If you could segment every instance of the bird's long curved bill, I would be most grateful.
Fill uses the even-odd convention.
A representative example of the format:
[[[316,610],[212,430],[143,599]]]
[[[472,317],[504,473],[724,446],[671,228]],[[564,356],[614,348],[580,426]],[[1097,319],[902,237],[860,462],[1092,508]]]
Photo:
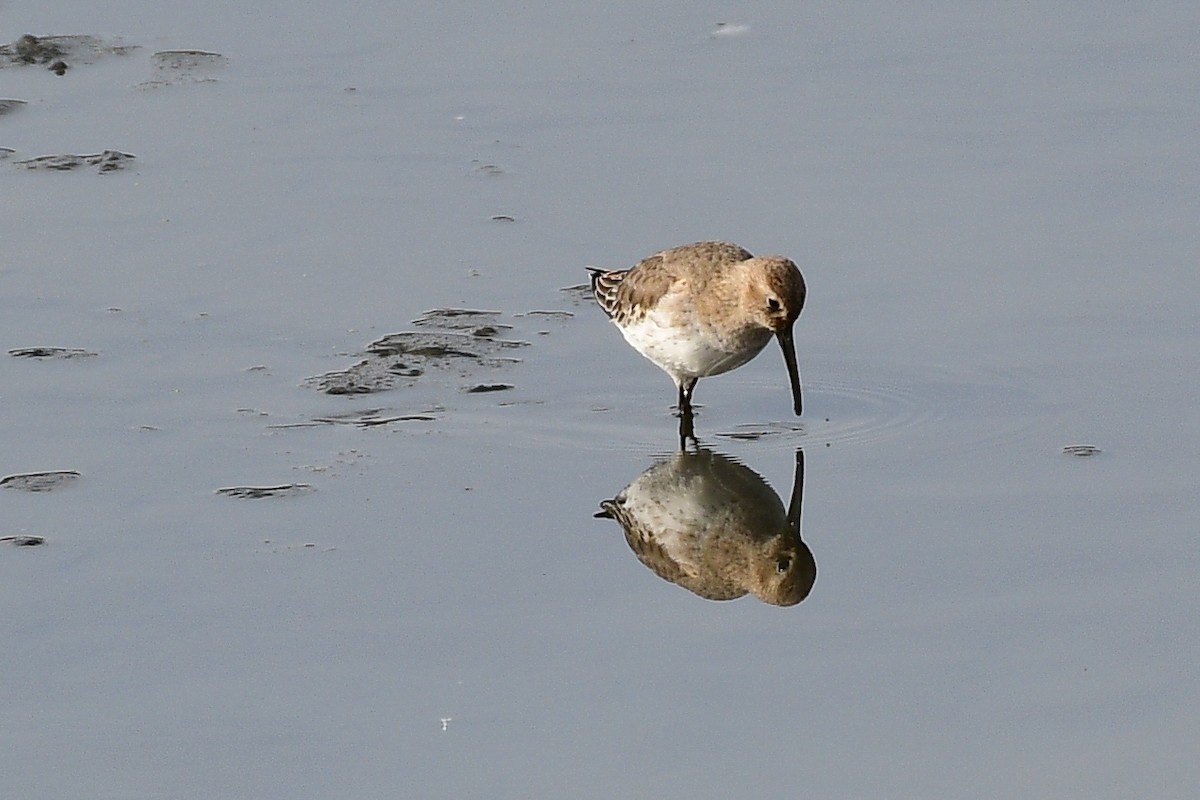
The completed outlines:
[[[796,357],[792,331],[790,328],[777,333],[777,338],[783,353],[789,376],[794,402],[794,412],[799,417],[802,413],[802,391],[799,370]]]

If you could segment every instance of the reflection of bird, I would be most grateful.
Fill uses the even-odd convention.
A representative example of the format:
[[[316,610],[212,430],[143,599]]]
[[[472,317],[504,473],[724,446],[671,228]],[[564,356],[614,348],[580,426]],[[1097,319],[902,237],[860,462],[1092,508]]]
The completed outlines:
[[[721,374],[747,363],[762,350],[773,334],[782,348],[792,389],[795,414],[802,413],[802,395],[792,330],[805,302],[806,285],[795,263],[780,256],[755,257],[732,243],[709,241],[668,249],[645,259],[631,269],[608,271],[591,268],[591,288],[599,305],[620,330],[630,345],[669,374],[677,386],[682,436],[693,437],[691,397],[698,378]]]
[[[611,500],[603,501],[597,517],[615,519],[624,530],[628,544],[641,562],[662,577],[710,600],[728,600],[750,593],[768,603],[784,606],[797,604],[809,594],[816,577],[816,561],[799,536],[804,473],[803,450],[797,450],[793,491],[787,511],[778,496],[757,473],[723,455],[702,449],[693,453],[681,452],[650,467]]]

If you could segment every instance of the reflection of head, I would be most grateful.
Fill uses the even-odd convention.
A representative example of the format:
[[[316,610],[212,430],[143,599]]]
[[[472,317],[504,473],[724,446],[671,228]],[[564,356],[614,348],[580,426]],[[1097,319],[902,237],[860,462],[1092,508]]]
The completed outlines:
[[[789,536],[780,537],[781,548],[772,555],[768,554],[756,564],[756,581],[749,591],[762,601],[775,605],[790,606],[797,604],[806,598],[814,585],[816,577],[816,563],[811,551],[803,541]]]
[[[808,595],[815,581],[816,567],[811,551],[798,537],[798,513],[793,524],[778,495],[757,473],[721,454],[701,450],[694,453],[678,453],[651,466],[611,500],[602,502],[599,516],[616,519],[624,531],[627,542],[640,561],[660,576],[710,600],[728,600],[750,593],[765,602],[782,606],[796,605]]]

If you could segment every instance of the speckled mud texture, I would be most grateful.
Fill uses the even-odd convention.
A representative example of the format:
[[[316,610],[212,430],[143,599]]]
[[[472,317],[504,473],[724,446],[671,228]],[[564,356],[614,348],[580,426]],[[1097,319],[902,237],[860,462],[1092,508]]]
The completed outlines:
[[[348,367],[307,379],[305,385],[330,394],[368,394],[414,385],[428,375],[442,381],[470,380],[481,373],[490,374],[521,363],[520,351],[529,346],[529,341],[503,338],[514,326],[501,322],[502,312],[444,308],[432,310],[412,322],[419,331],[392,333],[367,345],[364,359]]]
[[[230,60],[220,53],[198,50],[168,50],[154,53],[151,59],[153,75],[151,79],[138,84],[139,89],[153,89],[176,85],[183,85],[195,83],[215,83],[228,66]]]
[[[40,36],[26,33],[11,43],[0,46],[0,67],[43,67],[61,76],[74,66],[82,64],[92,64],[101,59],[110,56],[125,56],[138,49],[136,45],[126,44],[120,40],[88,35],[60,35]]]
[[[215,490],[215,494],[227,497],[247,499],[282,498],[299,496],[315,491],[314,487],[308,484],[293,483],[270,486],[236,486],[222,488]]]
[[[71,470],[54,470],[50,471],[13,474],[0,478],[0,488],[26,492],[38,493],[55,491],[70,486],[81,477],[79,472]]]
[[[49,155],[15,161],[14,164],[33,170],[68,171],[84,167],[94,168],[96,172],[103,174],[125,169],[136,157],[132,154],[111,150],[106,150],[99,153],[79,155],[73,154]]]
[[[80,359],[96,357],[98,353],[81,348],[75,348],[55,346],[40,346],[36,347],[26,347],[9,349],[8,354],[13,357],[43,360],[54,359],[65,360]]]

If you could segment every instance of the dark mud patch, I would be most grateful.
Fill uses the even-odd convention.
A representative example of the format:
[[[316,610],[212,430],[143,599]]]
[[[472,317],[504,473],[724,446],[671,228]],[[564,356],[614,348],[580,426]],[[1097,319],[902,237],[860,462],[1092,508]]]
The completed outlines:
[[[4,488],[29,492],[45,492],[57,490],[68,486],[81,477],[79,472],[71,470],[51,471],[14,474],[0,478],[0,488]]]
[[[574,317],[574,313],[563,310],[532,310],[527,312],[517,314],[513,315],[518,318],[526,317],[547,319],[559,321],[565,321]]]
[[[792,435],[802,435],[805,431],[805,426],[801,423],[770,422],[772,423],[750,423],[737,426],[731,431],[715,433],[717,437],[733,440],[748,441],[755,441],[767,438]]]
[[[209,83],[218,81],[217,75],[228,66],[229,59],[220,53],[189,49],[187,50],[169,50],[155,52],[151,58],[154,74],[150,80],[139,84],[137,88],[150,89],[174,85],[198,83]]]
[[[299,496],[313,492],[316,488],[308,484],[296,483],[274,486],[238,486],[222,488],[215,490],[215,494],[229,497],[250,499],[277,498]]]
[[[69,67],[81,64],[89,64],[108,56],[124,56],[140,48],[135,45],[128,45],[118,39],[109,39],[88,35],[61,35],[39,36],[25,34],[10,44],[0,45],[0,68],[19,66],[40,66],[49,68],[62,76]]]
[[[0,544],[7,544],[17,547],[29,547],[42,545],[45,541],[44,537],[32,535],[10,535],[6,536],[0,536]]]
[[[274,424],[267,427],[271,429],[286,429],[315,427],[327,425],[343,425],[364,428],[379,427],[404,422],[420,422],[435,421],[439,419],[440,407],[424,411],[409,413],[400,413],[390,409],[372,408],[319,416],[303,422]]]
[[[330,394],[338,395],[369,394],[388,390],[400,385],[412,386],[423,370],[408,365],[401,361],[390,361],[385,359],[374,358],[363,360],[345,369],[333,371],[306,379],[302,385]]]
[[[35,170],[69,171],[85,167],[94,167],[101,174],[125,169],[137,157],[131,154],[115,150],[105,150],[99,153],[78,155],[74,154],[47,155],[15,161],[14,164]]]
[[[449,331],[463,331],[485,338],[494,338],[503,332],[512,330],[513,326],[499,322],[501,312],[495,311],[468,309],[440,308],[427,311],[411,323],[418,328],[433,328]]]
[[[491,177],[499,177],[506,174],[506,170],[499,165],[488,163],[483,163],[476,161],[472,162],[477,165],[470,170],[470,175],[474,176]]]
[[[550,308],[511,313],[487,309],[442,307],[428,310],[412,322],[413,330],[389,334],[371,342],[350,366],[305,379],[301,386],[334,395],[366,395],[391,390],[408,390],[420,398],[408,406],[426,410],[407,411],[377,407],[350,413],[327,414],[272,427],[314,427],[325,424],[365,427],[395,426],[408,428],[423,421],[442,420],[455,395],[498,395],[492,402],[499,407],[533,401],[512,399],[518,384],[509,377],[525,358],[533,336],[544,336],[574,317],[572,311]],[[472,402],[473,413],[479,412],[479,399]]]
[[[514,340],[502,340],[483,335],[439,332],[425,333],[400,333],[390,334],[368,345],[368,353],[383,357],[405,356],[425,359],[432,362],[448,362],[461,359],[487,365],[498,366],[508,363],[519,363],[520,359],[501,354],[528,346],[529,342]]]
[[[76,348],[52,347],[31,347],[10,349],[7,353],[11,356],[21,358],[50,359],[75,359],[97,357],[97,352]]]
[[[414,384],[429,372],[452,372],[467,378],[480,369],[495,369],[519,363],[520,359],[508,354],[529,344],[523,341],[497,339],[490,335],[477,334],[477,326],[469,333],[440,331],[392,333],[368,345],[366,358],[347,368],[307,379],[303,385],[331,394],[366,394]]]

